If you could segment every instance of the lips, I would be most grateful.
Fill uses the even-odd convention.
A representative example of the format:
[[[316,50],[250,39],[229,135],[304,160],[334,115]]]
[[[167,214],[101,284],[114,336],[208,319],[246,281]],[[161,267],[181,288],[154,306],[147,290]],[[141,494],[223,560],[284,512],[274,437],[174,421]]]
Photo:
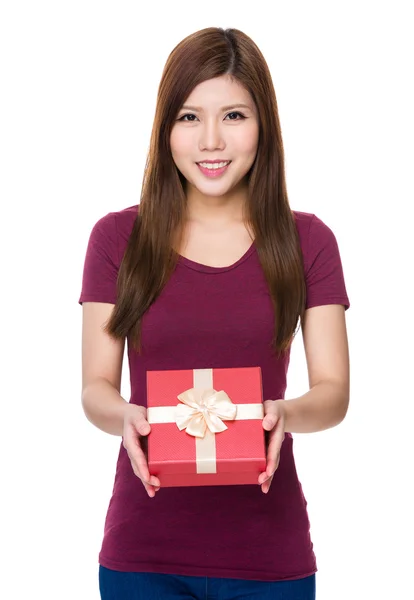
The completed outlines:
[[[229,167],[232,161],[225,161],[222,160],[218,161],[201,161],[202,163],[207,164],[218,164],[222,163],[227,162],[228,164],[220,168],[215,167],[211,168],[203,167],[200,163],[196,163],[201,172],[207,177],[212,178],[218,177],[222,175]]]

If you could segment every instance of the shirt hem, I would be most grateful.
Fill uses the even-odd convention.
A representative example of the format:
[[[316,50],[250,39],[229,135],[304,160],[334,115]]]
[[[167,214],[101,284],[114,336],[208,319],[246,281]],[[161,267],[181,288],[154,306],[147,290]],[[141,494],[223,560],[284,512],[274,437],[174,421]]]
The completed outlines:
[[[112,297],[105,297],[101,295],[89,295],[85,294],[80,297],[78,301],[78,304],[82,305],[83,302],[98,302],[102,303],[115,304],[117,300]]]
[[[315,574],[318,570],[316,566],[309,571],[284,575],[273,572],[246,570],[248,569],[232,570],[212,568],[205,567],[201,568],[189,566],[180,566],[145,563],[144,562],[136,563],[119,562],[108,559],[100,555],[99,558],[99,564],[104,567],[112,570],[124,572],[141,572],[167,574],[183,576],[223,578],[262,581],[284,581],[301,579]]]
[[[309,301],[306,305],[306,309],[311,308],[318,306],[321,306],[335,304],[340,304],[345,306],[345,310],[346,310],[350,307],[350,303],[348,299],[342,296],[343,297],[339,297],[325,298],[322,300],[315,300]]]

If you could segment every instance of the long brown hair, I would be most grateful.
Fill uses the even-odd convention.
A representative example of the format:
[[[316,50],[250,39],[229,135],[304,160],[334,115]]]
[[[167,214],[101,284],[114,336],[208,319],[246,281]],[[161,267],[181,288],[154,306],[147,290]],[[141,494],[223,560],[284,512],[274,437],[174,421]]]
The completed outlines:
[[[178,259],[176,244],[181,242],[185,224],[186,208],[185,183],[173,160],[170,148],[170,134],[179,110],[194,88],[201,82],[227,74],[247,89],[257,106],[259,122],[259,140],[256,158],[248,176],[248,201],[246,221],[253,234],[255,246],[268,284],[274,308],[275,322],[273,346],[279,356],[288,349],[297,330],[298,320],[304,317],[306,291],[301,250],[294,214],[290,208],[286,188],[283,145],[276,98],[271,75],[264,57],[254,42],[244,33],[236,29],[226,29],[211,27],[191,34],[179,43],[170,54],[165,65],[158,91],[156,110],[144,175],[139,209],[119,271],[117,303],[106,326],[106,331],[115,338],[123,338],[129,335],[135,350],[140,351],[140,328],[142,316],[159,295],[175,267]]]

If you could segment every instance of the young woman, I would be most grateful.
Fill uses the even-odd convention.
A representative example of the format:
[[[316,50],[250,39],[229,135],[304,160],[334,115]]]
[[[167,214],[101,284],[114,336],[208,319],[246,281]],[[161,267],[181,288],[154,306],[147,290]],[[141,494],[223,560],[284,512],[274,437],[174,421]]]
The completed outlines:
[[[208,28],[188,36],[170,53],[162,76],[140,204],[103,216],[93,228],[87,249],[80,302],[83,306],[83,408],[88,419],[101,430],[122,437],[99,561],[100,594],[103,600],[195,598],[312,600],[315,596],[315,574],[317,570],[305,500],[295,467],[292,432],[317,432],[338,425],[346,415],[349,399],[349,363],[345,313],[349,305],[337,241],[331,229],[316,215],[290,209],[286,188],[283,146],[275,93],[267,64],[253,40],[237,29]],[[154,370],[249,367],[261,366],[265,402],[263,426],[267,440],[267,466],[255,485],[161,488],[159,479],[149,472],[144,448],[151,428],[146,418],[146,371]],[[284,399],[291,344],[300,319],[309,375],[309,392],[295,399]],[[119,395],[125,339],[127,343],[132,396],[128,402]]]

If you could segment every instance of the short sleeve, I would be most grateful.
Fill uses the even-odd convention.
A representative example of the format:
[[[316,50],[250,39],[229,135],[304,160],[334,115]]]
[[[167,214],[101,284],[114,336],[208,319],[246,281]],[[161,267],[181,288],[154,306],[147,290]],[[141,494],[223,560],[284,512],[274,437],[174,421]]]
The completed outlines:
[[[306,309],[316,306],[331,304],[343,304],[346,311],[350,306],[350,302],[347,294],[341,258],[336,238],[332,230],[320,219],[316,215],[312,215],[309,227],[306,255],[304,258],[307,294]]]
[[[117,280],[119,267],[118,244],[116,217],[115,213],[109,213],[98,221],[94,226],[89,237],[84,264],[83,272],[81,293],[78,301],[80,305],[84,302],[99,302],[115,304],[117,296]]]

